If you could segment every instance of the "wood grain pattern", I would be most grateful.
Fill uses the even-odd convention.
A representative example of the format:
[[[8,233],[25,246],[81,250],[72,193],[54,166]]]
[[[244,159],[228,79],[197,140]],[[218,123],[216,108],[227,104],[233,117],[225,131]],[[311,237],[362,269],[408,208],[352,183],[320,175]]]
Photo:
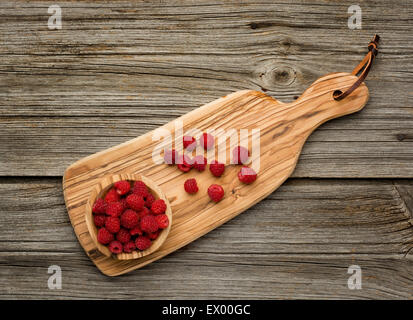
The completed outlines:
[[[352,85],[357,78],[348,73],[333,73],[318,79],[293,103],[283,104],[264,94],[256,91],[239,91],[212,102],[185,115],[178,119],[183,125],[183,133],[175,132],[175,123],[171,122],[162,127],[172,133],[174,138],[181,139],[185,132],[196,128],[204,132],[211,129],[224,131],[248,129],[250,138],[253,129],[260,129],[259,138],[260,149],[257,155],[260,169],[257,181],[252,185],[244,185],[235,178],[239,167],[235,166],[227,166],[226,172],[219,180],[226,193],[226,197],[216,205],[211,203],[206,192],[202,190],[193,196],[188,196],[183,189],[184,181],[189,177],[196,176],[202,187],[206,188],[217,181],[209,172],[184,174],[172,166],[155,164],[152,156],[153,150],[163,145],[153,139],[154,133],[149,133],[118,146],[80,160],[68,168],[65,172],[63,186],[66,203],[75,231],[82,246],[100,270],[107,275],[118,275],[139,268],[164,256],[196,239],[237,215],[270,194],[290,176],[296,165],[302,146],[312,131],[325,121],[358,111],[363,108],[368,99],[368,88],[363,84],[346,99],[336,102],[332,95],[335,90],[344,90]],[[85,198],[89,199],[99,180],[106,176],[119,173],[139,173],[152,179],[162,190],[171,203],[174,223],[167,241],[156,252],[141,258],[123,263],[102,255],[96,250],[96,239],[91,241],[89,233],[85,231]],[[225,140],[221,142],[229,155],[234,147]],[[218,142],[221,136],[215,136]],[[220,146],[215,146],[216,153]]]
[[[48,30],[46,24],[50,2],[2,1],[0,5],[0,38],[2,42],[0,49],[0,154],[0,175],[62,176],[66,167],[78,159],[139,136],[229,92],[247,89],[262,90],[284,102],[291,101],[305,90],[316,79],[329,72],[349,72],[366,52],[366,44],[375,32],[383,36],[380,53],[367,80],[371,96],[368,107],[356,116],[336,120],[323,126],[311,136],[304,148],[293,177],[370,177],[413,177],[413,111],[411,95],[413,60],[413,44],[409,27],[413,13],[412,1],[370,1],[363,5],[363,29],[350,31],[347,26],[347,8],[354,3],[350,0],[332,1],[309,0],[301,4],[286,0],[219,3],[203,0],[202,2],[184,1],[174,2],[167,6],[163,3],[114,1],[105,3],[64,1],[59,2],[65,12],[62,30]]]
[[[239,216],[174,253],[137,271],[118,277],[108,278],[98,271],[77,241],[66,210],[58,178],[0,178],[0,210],[2,217],[0,228],[0,274],[2,281],[0,295],[1,299],[48,299],[53,298],[72,299],[241,299],[309,298],[340,299],[411,299],[413,284],[413,182],[408,180],[348,179],[289,179],[275,192]],[[361,266],[363,273],[363,290],[349,290],[347,286],[347,268],[354,264]],[[55,263],[62,268],[62,290],[49,290],[47,268]],[[9,228],[10,223],[16,225],[14,229]]]
[[[58,1],[63,10],[63,30],[47,30],[49,1],[0,1],[0,217],[0,296],[4,299],[84,298],[169,299],[276,298],[379,299],[412,298],[412,235],[411,231],[413,160],[413,110],[411,93],[413,62],[412,19],[413,1],[371,0],[358,3],[362,9],[362,30],[348,30],[347,10],[354,0],[310,0],[303,2],[288,0],[271,0],[234,2],[188,1],[151,2],[143,1]],[[316,79],[329,72],[342,71],[349,72],[366,52],[365,46],[375,32],[381,35],[380,53],[366,82],[370,92],[369,102],[361,112],[327,122],[312,134],[303,148],[299,162],[292,176],[305,179],[290,179],[275,192],[243,214],[173,254],[136,272],[109,279],[97,271],[78,243],[68,218],[60,186],[64,169],[78,159],[142,135],[198,107],[232,91],[250,89],[262,91],[285,102],[292,101]],[[363,290],[353,291],[347,288],[347,267],[355,263],[363,268]],[[63,272],[63,290],[47,289],[47,268],[52,264],[61,265]]]

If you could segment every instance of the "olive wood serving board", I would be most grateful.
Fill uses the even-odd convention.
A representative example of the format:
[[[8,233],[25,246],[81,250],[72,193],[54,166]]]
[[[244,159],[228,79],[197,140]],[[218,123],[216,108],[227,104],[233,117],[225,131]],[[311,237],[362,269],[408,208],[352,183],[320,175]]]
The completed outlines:
[[[155,164],[152,158],[152,152],[155,147],[159,147],[159,141],[152,141],[152,131],[134,139],[77,161],[66,169],[63,180],[64,197],[72,225],[80,243],[95,265],[106,275],[115,276],[140,268],[184,246],[238,215],[276,190],[293,172],[303,145],[313,130],[328,120],[358,111],[363,108],[368,99],[368,90],[364,82],[349,96],[339,102],[333,99],[334,90],[347,90],[358,78],[348,73],[333,73],[322,77],[313,83],[298,99],[290,103],[282,103],[261,92],[249,90],[235,92],[196,109],[177,119],[183,122],[183,132],[195,127],[203,131],[210,129],[253,129],[260,128],[260,168],[257,180],[251,185],[242,184],[236,176],[241,166],[227,165],[224,175],[219,178],[212,176],[208,169],[201,173],[193,169],[188,173],[183,173],[174,166],[163,164]],[[88,232],[85,220],[85,206],[92,191],[102,178],[110,174],[142,174],[157,183],[169,200],[172,208],[173,222],[168,238],[158,250],[146,256],[133,260],[122,261],[104,255],[98,251]],[[214,203],[208,199],[207,188],[214,183],[222,185],[226,193],[222,201]],[[200,191],[194,195],[190,195],[185,192],[183,186],[185,180],[196,176]],[[161,127],[174,132],[175,125],[173,121]]]

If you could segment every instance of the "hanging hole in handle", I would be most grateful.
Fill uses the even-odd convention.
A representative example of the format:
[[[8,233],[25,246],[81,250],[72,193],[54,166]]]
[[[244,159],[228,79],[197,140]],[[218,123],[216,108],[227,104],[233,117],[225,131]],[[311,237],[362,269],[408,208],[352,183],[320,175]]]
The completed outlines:
[[[338,98],[342,93],[342,91],[340,90],[336,90],[333,92],[333,96],[334,100],[338,100]]]

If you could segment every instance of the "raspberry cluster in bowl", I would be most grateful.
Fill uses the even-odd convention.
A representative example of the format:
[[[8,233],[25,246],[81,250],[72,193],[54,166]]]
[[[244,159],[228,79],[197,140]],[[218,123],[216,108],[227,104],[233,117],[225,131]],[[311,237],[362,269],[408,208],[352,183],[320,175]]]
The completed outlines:
[[[93,216],[93,220],[97,230],[97,241],[101,244],[107,246],[110,251],[115,254],[128,253],[132,253],[136,251],[143,251],[149,249],[163,230],[169,226],[169,219],[166,213],[167,206],[164,200],[155,198],[155,196],[143,181],[134,181],[122,180],[116,182],[109,190],[95,201],[92,207]]]

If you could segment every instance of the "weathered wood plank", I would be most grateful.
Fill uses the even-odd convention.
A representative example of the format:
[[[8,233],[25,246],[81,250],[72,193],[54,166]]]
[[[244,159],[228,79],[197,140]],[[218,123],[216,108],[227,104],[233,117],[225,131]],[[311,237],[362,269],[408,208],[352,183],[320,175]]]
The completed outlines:
[[[109,2],[97,4],[93,2],[63,2],[63,30],[50,31],[46,27],[48,2],[4,2],[0,3],[0,89],[0,153],[0,175],[61,175],[69,164],[82,157],[133,138],[220,96],[239,89],[259,89],[283,101],[291,100],[323,74],[334,71],[348,71],[363,57],[366,43],[374,32],[381,34],[383,39],[379,56],[367,82],[371,95],[370,102],[361,113],[327,124],[315,132],[304,149],[294,177],[413,177],[412,145],[413,109],[409,94],[412,81],[413,51],[410,29],[413,2],[371,1],[363,12],[363,30],[349,31],[347,27],[347,9],[352,1],[311,1],[304,5],[289,1],[250,2],[229,4],[178,2],[166,5],[140,2]]]
[[[43,117],[29,118],[0,118],[4,126],[0,127],[0,175],[59,176],[74,161],[94,153],[127,141],[154,129],[163,123],[157,116],[112,118],[106,117],[89,118],[84,117],[56,118]],[[303,149],[297,166],[292,177],[400,177],[404,178],[413,177],[413,125],[408,124],[410,120],[366,120],[364,127],[359,120],[355,122],[360,124],[359,128],[347,126],[349,117],[356,120],[357,115],[335,120],[323,125],[310,136]]]
[[[406,180],[397,181],[383,180],[335,180],[291,179],[268,198],[226,224],[180,250],[138,271],[116,278],[108,278],[99,273],[78,244],[66,213],[60,187],[60,179],[53,178],[31,179],[2,178],[0,182],[0,211],[3,220],[0,226],[0,275],[2,279],[0,298],[139,298],[193,298],[195,293],[200,298],[412,298],[413,278],[413,262],[412,258],[413,238],[412,214],[413,182]],[[61,266],[63,273],[63,289],[51,291],[47,287],[47,267],[53,264]],[[354,291],[347,289],[347,267],[359,264],[363,273],[363,289]]]
[[[8,254],[7,258],[0,256],[0,274],[2,281],[0,295],[2,299],[138,299],[315,299],[412,299],[412,261],[388,258],[375,260],[363,257],[326,256],[322,258],[302,257],[286,257],[256,253],[234,254],[205,253],[193,250],[175,253],[165,260],[131,274],[110,279],[95,271],[85,256],[69,255],[56,255],[48,253],[37,253],[32,255]],[[348,274],[348,267],[355,264],[360,265],[362,269],[362,290],[349,290],[347,286]],[[49,290],[47,285],[48,277],[47,270],[50,265],[59,265],[62,269],[62,290]],[[222,246],[222,241],[215,241],[216,246]],[[242,262],[234,262],[234,258],[238,260],[242,258]]]

